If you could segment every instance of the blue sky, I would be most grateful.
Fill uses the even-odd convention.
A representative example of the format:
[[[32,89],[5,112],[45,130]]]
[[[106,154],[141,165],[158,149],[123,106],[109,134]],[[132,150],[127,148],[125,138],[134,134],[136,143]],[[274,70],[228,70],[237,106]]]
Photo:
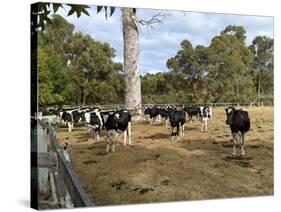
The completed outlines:
[[[172,11],[168,11],[149,9],[138,9],[137,12],[139,20],[148,20],[154,15],[160,12],[169,15],[164,19],[163,24],[155,24],[152,28],[141,26],[139,41],[140,43],[140,70],[141,74],[152,73],[167,71],[166,63],[167,59],[174,56],[179,49],[182,40],[187,39],[191,42],[193,46],[200,45],[208,46],[215,35],[217,35],[229,24],[241,25],[247,30],[247,38],[246,42],[248,46],[254,38],[259,35],[264,35],[273,38],[273,17],[257,16],[234,15],[211,13]],[[96,40],[109,43],[116,51],[116,56],[113,61],[123,62],[123,43],[122,34],[121,11],[117,7],[112,17],[106,20],[103,12],[96,14],[96,7],[92,7],[89,11],[91,16],[82,15],[79,19],[74,15],[68,17],[65,10],[60,9],[59,13],[71,23],[75,25],[75,31],[80,31],[89,35]]]

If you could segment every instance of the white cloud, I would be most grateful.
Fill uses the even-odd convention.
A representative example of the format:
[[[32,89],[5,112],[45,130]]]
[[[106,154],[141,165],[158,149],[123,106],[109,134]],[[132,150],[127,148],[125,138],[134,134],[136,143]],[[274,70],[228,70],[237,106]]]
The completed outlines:
[[[167,59],[175,55],[180,48],[180,44],[183,39],[188,39],[194,46],[199,45],[208,46],[214,36],[219,34],[227,25],[232,24],[244,26],[247,32],[247,37],[246,42],[248,46],[254,38],[259,35],[265,35],[273,38],[273,17],[236,15],[193,12],[169,11],[152,10],[144,9],[138,9],[138,15],[139,19],[149,20],[154,15],[160,12],[170,14],[164,20],[164,24],[155,24],[153,28],[141,27],[139,42],[140,42],[140,69],[142,73],[154,73],[167,70],[166,65]],[[66,17],[66,11],[60,9],[59,13],[69,21],[75,25],[75,30],[91,35],[94,39],[103,42],[108,42],[116,51],[116,57],[114,61],[123,62],[123,44],[122,33],[121,12],[118,7],[112,17],[106,20],[103,12],[96,14],[96,7],[93,6],[90,11],[91,17],[83,15],[79,18],[75,16]]]

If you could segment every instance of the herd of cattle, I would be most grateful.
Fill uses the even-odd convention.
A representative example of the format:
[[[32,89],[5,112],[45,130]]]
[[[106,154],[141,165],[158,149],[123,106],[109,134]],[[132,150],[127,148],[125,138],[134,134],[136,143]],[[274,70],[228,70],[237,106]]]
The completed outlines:
[[[51,111],[63,124],[68,126],[68,131],[71,132],[74,126],[74,123],[85,123],[88,128],[88,130],[95,141],[99,141],[99,135],[101,130],[105,130],[107,143],[106,148],[106,152],[115,151],[116,138],[118,134],[123,133],[124,135],[124,145],[131,144],[132,141],[131,136],[131,114],[128,110],[122,109],[123,110],[116,109],[104,110],[97,108],[89,108],[60,109],[56,108]],[[160,107],[151,105],[144,108],[144,114],[151,125],[158,121],[162,122],[162,120],[167,127],[170,122],[170,128],[171,141],[176,136],[179,141],[179,138],[184,136],[184,129],[186,121],[192,122],[194,119],[201,122],[201,131],[203,132],[207,131],[207,126],[208,120],[213,118],[213,111],[211,106],[184,106],[180,109],[172,105],[162,106]],[[225,108],[227,119],[226,124],[230,126],[233,139],[233,154],[236,155],[236,146],[240,139],[241,155],[245,155],[244,146],[244,135],[250,128],[250,120],[248,114],[248,112],[241,109],[236,109],[233,107]]]

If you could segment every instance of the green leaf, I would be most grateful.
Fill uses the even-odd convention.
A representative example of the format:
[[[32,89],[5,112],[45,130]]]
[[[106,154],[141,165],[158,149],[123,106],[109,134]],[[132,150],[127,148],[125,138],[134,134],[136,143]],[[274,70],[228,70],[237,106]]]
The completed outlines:
[[[84,8],[82,10],[83,13],[89,16],[90,16],[89,12]]]
[[[72,7],[70,11],[68,12],[68,16],[72,15],[75,11],[76,10]]]
[[[104,6],[97,6],[97,13],[99,13],[103,7]]]
[[[115,10],[115,7],[110,7],[110,18],[112,16]]]
[[[54,3],[53,4],[53,10],[55,14],[61,6],[62,8],[62,4]]]
[[[107,8],[108,7],[104,6],[105,14],[106,20],[107,18],[108,15],[107,14]]]
[[[79,8],[76,9],[77,17],[79,18],[81,15],[81,9]]]

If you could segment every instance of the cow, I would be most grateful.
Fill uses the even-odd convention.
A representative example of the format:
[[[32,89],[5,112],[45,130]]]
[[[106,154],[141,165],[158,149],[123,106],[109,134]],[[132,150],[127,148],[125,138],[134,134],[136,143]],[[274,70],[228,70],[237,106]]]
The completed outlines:
[[[173,140],[174,136],[178,136],[177,137],[179,141],[179,137],[183,137],[184,135],[184,128],[186,119],[185,117],[186,115],[184,110],[176,111],[172,110],[169,114],[169,118],[171,126],[171,140]],[[173,131],[175,126],[177,130],[175,134]]]
[[[107,154],[111,150],[113,153],[115,150],[115,145],[116,141],[117,133],[122,133],[123,131],[124,137],[124,141],[123,145],[131,145],[131,115],[129,111],[125,110],[118,110],[120,111],[113,112],[109,112],[108,116],[105,122],[104,126],[106,130],[107,136],[107,143],[106,150]]]
[[[161,107],[160,110],[160,114],[162,118],[163,119],[164,119],[165,126],[167,127],[168,123],[169,114],[170,112],[167,108],[163,107]]]
[[[71,132],[74,126],[74,123],[83,122],[85,121],[85,113],[84,111],[80,111],[77,109],[73,109],[75,110],[67,110],[62,113],[61,118],[68,126],[68,131]]]
[[[213,110],[211,106],[207,106],[209,109],[209,117],[212,121],[213,117]]]
[[[169,106],[161,107],[160,110],[160,114],[163,120],[164,118],[165,122],[164,121],[166,128],[168,124],[169,115],[172,111],[176,111],[176,107],[175,106],[167,105]]]
[[[247,111],[244,111],[241,109],[236,110],[234,107],[227,107],[229,108],[225,108],[226,115],[227,117],[226,124],[230,126],[231,131],[233,139],[232,138],[233,144],[233,155],[236,155],[236,145],[238,141],[239,137],[240,138],[241,150],[241,155],[244,156],[245,154],[244,148],[245,138],[245,134],[249,131],[250,127],[250,119]]]
[[[85,113],[85,117],[86,123],[88,127],[88,129],[91,135],[91,137],[94,137],[94,141],[97,142],[99,141],[99,134],[102,128],[103,130],[104,126],[104,114],[97,108],[92,111],[88,111]]]
[[[184,111],[188,114],[189,118],[189,122],[192,123],[192,119],[194,115],[195,116],[195,120],[199,118],[200,112],[200,108],[197,106],[185,106],[184,109]]]
[[[203,132],[207,131],[207,126],[208,120],[210,117],[210,107],[208,106],[204,106],[206,107],[200,107],[200,111],[201,123],[201,131]]]
[[[153,125],[151,124],[155,123],[156,118],[160,116],[161,112],[160,108],[156,107],[157,106],[154,106],[150,107],[146,107],[144,111],[144,114],[148,116],[149,116],[150,124]]]
[[[147,106],[144,108],[144,114],[146,117],[146,121],[148,121],[150,119],[151,107]]]

